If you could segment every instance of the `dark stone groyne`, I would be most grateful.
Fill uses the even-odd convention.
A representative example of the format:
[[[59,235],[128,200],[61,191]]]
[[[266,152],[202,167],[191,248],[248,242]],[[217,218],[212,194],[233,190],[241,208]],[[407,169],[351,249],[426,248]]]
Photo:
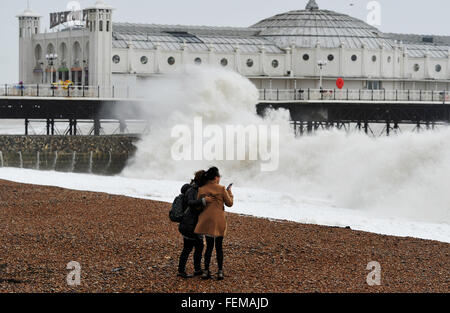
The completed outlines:
[[[0,135],[0,167],[14,167],[41,170],[53,170],[63,172],[90,173],[104,175],[112,175],[119,174],[136,151],[136,143],[140,137],[131,135],[109,136],[20,136]]]

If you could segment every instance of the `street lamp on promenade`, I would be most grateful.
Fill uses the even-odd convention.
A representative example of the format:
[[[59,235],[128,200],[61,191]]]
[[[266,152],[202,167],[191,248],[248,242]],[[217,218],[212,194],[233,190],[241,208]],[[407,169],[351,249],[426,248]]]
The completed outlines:
[[[319,87],[321,91],[323,88],[323,83],[322,85],[323,79],[323,69],[327,64],[329,62],[325,61],[321,61],[321,60],[316,64],[318,64],[320,72],[320,80]]]
[[[58,59],[58,55],[53,53],[51,53],[46,55],[46,59],[49,65],[50,65],[51,79],[51,84],[55,83],[54,82],[53,77],[54,76],[53,72],[54,66],[54,62]]]

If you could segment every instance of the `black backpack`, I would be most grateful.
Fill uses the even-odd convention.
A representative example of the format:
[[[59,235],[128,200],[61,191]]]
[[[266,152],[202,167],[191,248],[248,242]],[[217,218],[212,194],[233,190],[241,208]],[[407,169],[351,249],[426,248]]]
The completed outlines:
[[[184,206],[185,206],[185,194],[181,194],[175,198],[172,204],[172,207],[169,213],[169,217],[172,222],[181,223],[184,213],[186,209]]]

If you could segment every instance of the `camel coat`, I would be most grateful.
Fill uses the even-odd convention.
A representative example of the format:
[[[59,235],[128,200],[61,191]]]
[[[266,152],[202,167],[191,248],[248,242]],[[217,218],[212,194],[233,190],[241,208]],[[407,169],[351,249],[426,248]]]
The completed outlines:
[[[213,198],[213,202],[207,205],[203,211],[199,216],[198,223],[195,230],[196,234],[213,236],[216,237],[225,237],[227,229],[227,224],[224,205],[228,207],[232,207],[234,198],[231,191],[227,191],[225,187],[211,182],[202,187],[199,188],[198,195],[199,199],[209,196]]]

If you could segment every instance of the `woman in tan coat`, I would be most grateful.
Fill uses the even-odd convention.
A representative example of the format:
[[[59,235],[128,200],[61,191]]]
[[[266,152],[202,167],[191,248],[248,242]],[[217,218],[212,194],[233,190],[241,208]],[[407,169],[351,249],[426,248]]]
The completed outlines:
[[[233,195],[231,191],[231,187],[228,189],[220,185],[221,176],[218,169],[215,167],[211,167],[204,175],[205,183],[203,187],[199,188],[198,195],[199,198],[209,197],[213,199],[206,207],[203,212],[199,215],[198,223],[195,230],[195,233],[201,235],[205,235],[206,237],[207,246],[205,254],[205,270],[202,278],[207,279],[211,278],[210,267],[211,258],[214,247],[216,248],[218,268],[217,279],[222,280],[224,276],[223,273],[223,240],[227,230],[227,223],[225,213],[225,204],[228,208],[233,206]]]

